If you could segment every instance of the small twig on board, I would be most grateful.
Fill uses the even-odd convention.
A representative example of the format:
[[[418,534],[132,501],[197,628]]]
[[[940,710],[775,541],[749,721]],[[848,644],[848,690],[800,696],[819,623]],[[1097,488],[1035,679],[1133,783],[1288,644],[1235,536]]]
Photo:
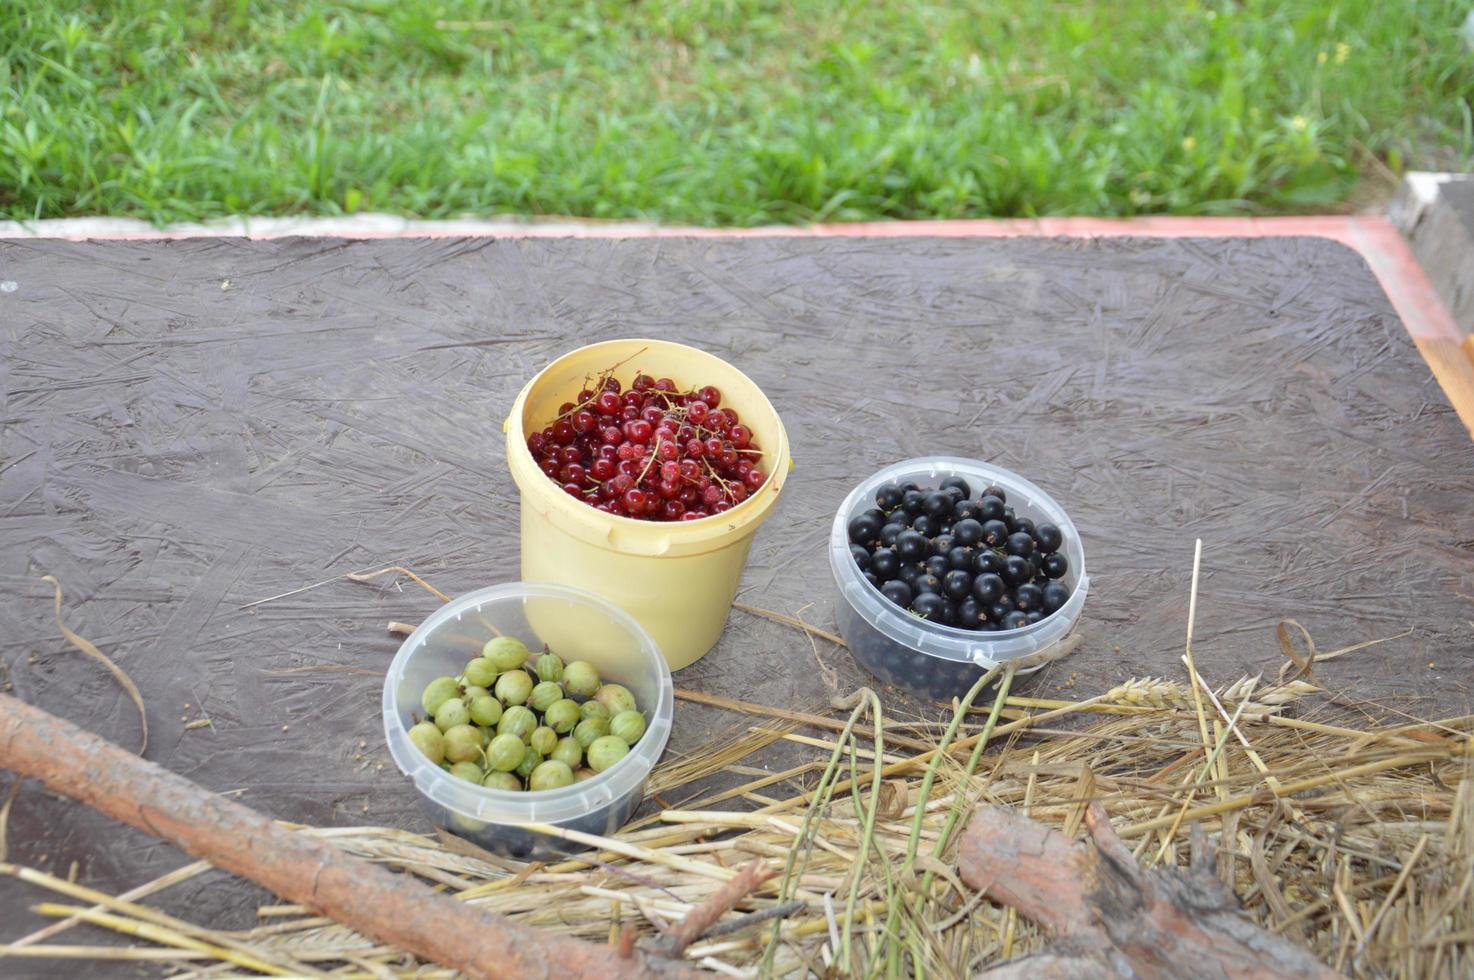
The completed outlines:
[[[142,742],[138,750],[140,757],[146,751],[149,737],[148,721],[144,702],[138,689],[130,677],[92,643],[67,627],[61,617],[61,610],[63,594],[59,581],[51,575],[44,575],[41,580],[53,585],[55,616],[57,624],[64,637],[81,652],[103,664],[125,689],[138,710],[142,732]]]
[[[1206,757],[1212,753],[1212,743],[1209,736],[1200,685],[1193,658],[1192,641],[1194,627],[1202,547],[1202,539],[1196,539],[1189,602],[1186,639],[1184,656],[1189,672],[1191,690],[1199,724],[1202,747]]]
[[[391,566],[371,572],[345,574],[344,577],[351,581],[365,583],[389,573],[396,573],[403,574],[437,597],[443,602],[451,602],[451,597],[440,591],[409,569],[403,566]]]
[[[738,932],[771,919],[785,917],[802,911],[807,907],[807,903],[801,900],[794,900],[724,922],[718,922],[709,927],[702,935],[701,939],[709,939]]]
[[[697,939],[746,896],[776,875],[776,871],[759,860],[754,860],[742,868],[736,877],[725,883],[702,903],[692,909],[677,923],[668,930],[658,946],[660,952],[673,958],[678,958],[689,944]]]
[[[824,639],[841,647],[848,647],[842,637],[811,625],[795,617],[758,607],[737,602],[733,602],[733,608],[755,615],[788,625]]]
[[[417,628],[415,625],[396,621],[390,621],[387,625],[387,630],[392,634],[409,636]]]

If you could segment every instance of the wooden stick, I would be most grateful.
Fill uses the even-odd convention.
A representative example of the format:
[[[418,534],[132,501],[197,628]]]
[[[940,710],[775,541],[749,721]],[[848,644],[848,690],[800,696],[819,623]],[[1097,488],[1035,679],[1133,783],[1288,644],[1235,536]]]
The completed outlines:
[[[737,876],[724,884],[700,905],[694,908],[667,932],[660,946],[663,953],[673,958],[679,958],[689,944],[702,935],[726,913],[734,908],[738,902],[774,876],[777,872],[755,859],[742,868]]]
[[[1245,980],[1252,977],[1294,980],[1327,980],[1340,976],[1317,961],[1309,951],[1259,928],[1242,911],[1235,896],[1210,870],[1212,859],[1195,844],[1202,857],[1189,869],[1170,867],[1145,872],[1115,833],[1101,804],[1092,802],[1085,817],[1094,845],[1078,842],[1003,807],[979,806],[963,840],[959,862],[962,879],[1054,933],[1060,941],[1053,957],[1068,956],[1070,963],[1016,961],[983,976],[1162,977],[1189,975]]]
[[[94,807],[109,816],[179,846],[188,853],[261,884],[287,900],[310,906],[359,932],[476,978],[515,975],[609,978],[649,975],[689,978],[699,975],[684,966],[636,952],[622,960],[615,949],[532,929],[436,891],[405,875],[399,875],[353,857],[315,836],[287,831],[252,809],[201,788],[181,776],[132,755],[94,735],[8,695],[0,694],[0,766],[42,781],[52,790]]]

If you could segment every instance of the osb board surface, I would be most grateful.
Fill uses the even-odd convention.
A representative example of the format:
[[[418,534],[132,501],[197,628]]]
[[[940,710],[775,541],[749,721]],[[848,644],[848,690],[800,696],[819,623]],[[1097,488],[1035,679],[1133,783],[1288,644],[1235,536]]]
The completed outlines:
[[[1135,675],[1179,675],[1193,538],[1206,542],[1195,648],[1200,669],[1217,683],[1279,666],[1274,624],[1295,617],[1324,649],[1412,632],[1324,667],[1328,682],[1421,715],[1469,711],[1474,661],[1474,448],[1362,261],[1350,250],[1320,239],[1046,240],[746,239],[0,242],[0,358],[0,661],[18,696],[131,746],[138,740],[134,709],[112,680],[59,638],[43,573],[66,584],[66,619],[132,674],[150,707],[151,759],[277,817],[321,824],[379,822],[427,830],[411,790],[383,751],[378,704],[381,673],[397,646],[386,620],[417,621],[435,605],[421,590],[337,583],[245,610],[241,605],[353,570],[409,564],[451,594],[517,577],[517,496],[505,469],[501,422],[518,388],[547,361],[582,342],[636,335],[683,340],[733,360],[763,387],[786,420],[797,467],[753,550],[741,600],[832,626],[832,594],[824,547],[835,505],[862,476],[896,459],[934,453],[983,457],[1023,473],[1061,500],[1082,531],[1092,582],[1078,654],[1020,684],[1026,693],[1085,697]],[[179,853],[28,785],[9,819],[11,858],[110,888],[129,887],[180,863]],[[831,696],[808,642],[787,628],[736,612],[719,647],[675,679],[680,686],[804,709]],[[165,904],[228,925],[249,925],[260,892],[212,877],[172,891]],[[736,717],[679,703],[672,750],[690,751],[737,725]],[[0,921],[34,928],[33,891],[0,884]],[[818,647],[845,692],[865,680],[841,650]]]

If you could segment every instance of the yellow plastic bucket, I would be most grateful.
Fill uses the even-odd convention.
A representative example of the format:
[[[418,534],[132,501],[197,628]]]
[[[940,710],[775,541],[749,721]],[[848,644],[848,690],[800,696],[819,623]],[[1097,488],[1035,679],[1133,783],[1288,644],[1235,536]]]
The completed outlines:
[[[690,665],[713,647],[724,628],[753,537],[776,503],[790,469],[788,440],[780,418],[762,391],[742,372],[713,355],[685,345],[653,339],[629,339],[589,345],[558,358],[527,383],[518,396],[505,423],[509,468],[521,494],[521,576],[524,581],[560,583],[582,588],[606,598],[630,613],[656,640],[672,671]],[[560,404],[573,401],[588,381],[619,363],[615,374],[626,388],[637,372],[674,379],[681,386],[715,385],[721,392],[721,407],[735,409],[763,452],[762,465],[770,476],[762,488],[725,513],[690,522],[649,522],[604,513],[568,495],[539,469],[526,445],[527,433],[540,430],[557,415]]]

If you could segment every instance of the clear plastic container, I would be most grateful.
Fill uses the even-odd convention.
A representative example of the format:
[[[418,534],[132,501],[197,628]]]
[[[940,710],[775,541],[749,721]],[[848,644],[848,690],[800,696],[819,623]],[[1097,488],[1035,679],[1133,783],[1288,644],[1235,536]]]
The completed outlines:
[[[842,599],[835,608],[840,631],[856,661],[882,679],[924,697],[945,701],[963,694],[992,666],[1042,650],[1067,637],[1078,619],[1089,591],[1083,549],[1078,532],[1064,510],[1039,487],[1006,469],[975,460],[949,457],[922,457],[888,466],[857,486],[838,509],[832,529],[829,552],[830,564]],[[1065,539],[1062,548],[1070,567],[1062,581],[1072,592],[1064,607],[1037,623],[1011,631],[983,632],[955,628],[920,619],[891,602],[863,577],[850,552],[847,523],[861,512],[875,506],[874,493],[883,484],[911,480],[924,489],[936,487],[949,476],[959,476],[969,483],[974,499],[988,484],[1002,487],[1017,516],[1058,525]]]
[[[383,718],[389,749],[398,767],[412,779],[431,821],[493,852],[526,861],[575,852],[583,848],[520,825],[539,822],[605,836],[626,823],[641,803],[647,777],[666,746],[671,729],[674,697],[670,672],[656,643],[631,616],[596,595],[563,585],[520,582],[483,589],[460,596],[431,615],[403,643],[389,667],[383,690]],[[566,661],[585,660],[597,667],[602,680],[626,685],[647,717],[647,731],[625,758],[599,775],[557,790],[518,793],[484,788],[451,776],[423,755],[408,739],[408,728],[420,719],[422,690],[434,677],[460,674],[468,660],[478,655],[486,641],[497,635],[515,636],[536,654],[546,645]]]

